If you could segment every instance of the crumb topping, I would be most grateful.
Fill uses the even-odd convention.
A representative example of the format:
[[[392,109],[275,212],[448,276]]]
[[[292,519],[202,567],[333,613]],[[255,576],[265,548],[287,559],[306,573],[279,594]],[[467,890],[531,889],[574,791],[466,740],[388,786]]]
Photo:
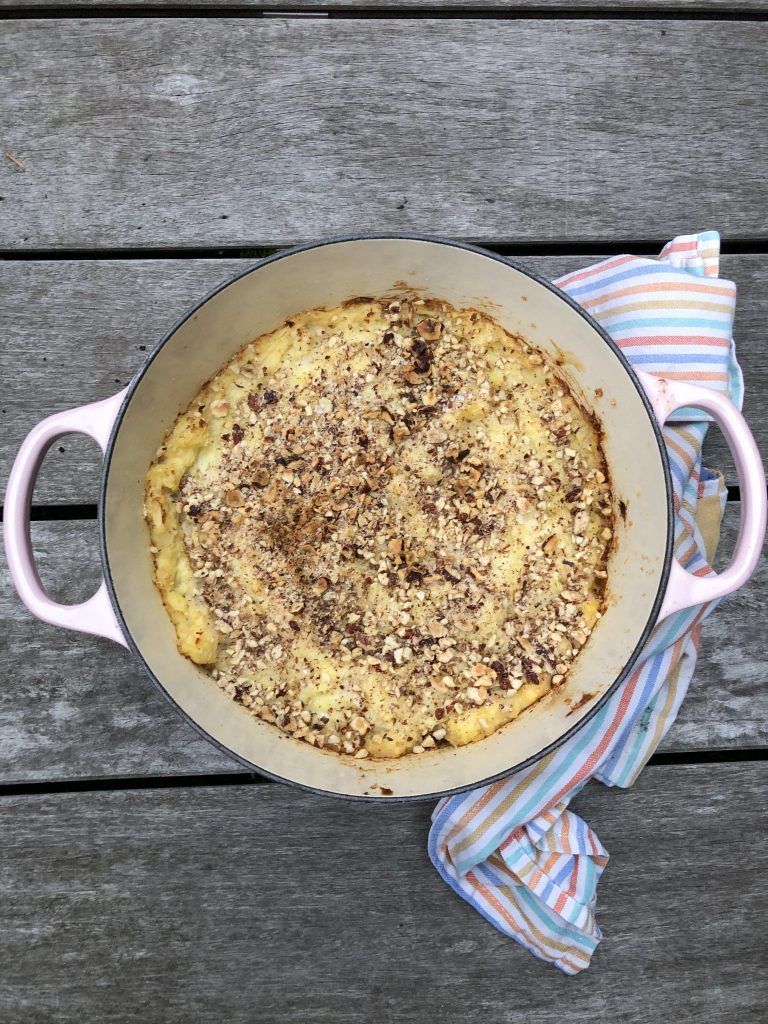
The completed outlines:
[[[475,309],[458,310],[441,301],[358,299],[334,310],[305,312],[248,346],[203,389],[167,436],[148,475],[146,503],[158,583],[184,653],[207,668],[220,687],[252,714],[303,741],[355,757],[393,757],[486,737],[564,680],[601,613],[613,522],[609,482],[596,427],[543,355]]]

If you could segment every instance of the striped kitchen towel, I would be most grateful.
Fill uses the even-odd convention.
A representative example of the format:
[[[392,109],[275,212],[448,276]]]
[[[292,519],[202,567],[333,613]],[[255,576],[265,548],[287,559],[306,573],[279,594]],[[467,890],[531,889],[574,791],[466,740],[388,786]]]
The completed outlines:
[[[434,811],[429,839],[429,857],[445,881],[494,925],[536,955],[572,975],[586,968],[602,935],[595,918],[596,885],[609,857],[593,830],[569,808],[570,801],[592,777],[609,786],[630,787],[677,716],[695,667],[702,621],[713,609],[715,603],[679,612],[657,625],[635,670],[588,723],[553,753],[498,783],[441,801]],[[714,231],[674,238],[655,259],[622,255],[566,276],[555,282],[606,328],[634,367],[666,377],[695,382],[726,393],[741,407],[743,383],[732,340],[736,285],[719,277],[719,235]],[[710,574],[726,495],[722,478],[701,467],[701,450],[709,417],[696,410],[682,410],[663,429],[671,464],[676,515],[675,551],[682,564],[699,575]]]

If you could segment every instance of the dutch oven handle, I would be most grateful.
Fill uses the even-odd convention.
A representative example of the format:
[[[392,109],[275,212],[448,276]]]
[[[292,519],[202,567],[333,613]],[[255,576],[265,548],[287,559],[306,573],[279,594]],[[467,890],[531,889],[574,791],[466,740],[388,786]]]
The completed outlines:
[[[675,409],[695,407],[711,414],[726,439],[735,462],[740,490],[741,519],[739,535],[730,565],[720,574],[703,577],[687,572],[675,558],[672,563],[667,590],[658,620],[683,609],[713,601],[732,593],[746,583],[754,571],[760,555],[765,535],[767,498],[765,473],[755,441],[742,414],[726,396],[707,388],[640,372],[638,376],[650,400],[659,423],[663,425]]]
[[[126,394],[125,389],[111,398],[53,415],[36,425],[25,439],[14,462],[6,490],[4,513],[4,537],[6,554],[12,580],[21,599],[32,614],[53,625],[105,637],[127,646],[113,609],[104,580],[94,595],[84,603],[73,605],[57,604],[46,594],[35,566],[30,529],[30,509],[35,481],[46,453],[55,440],[65,434],[82,433],[92,437],[105,452],[115,419]]]

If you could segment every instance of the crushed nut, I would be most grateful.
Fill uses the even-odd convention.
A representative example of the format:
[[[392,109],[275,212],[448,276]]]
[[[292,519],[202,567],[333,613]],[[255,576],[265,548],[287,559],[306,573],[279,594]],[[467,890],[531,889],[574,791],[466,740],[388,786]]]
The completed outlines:
[[[231,508],[237,508],[243,506],[245,503],[245,499],[241,491],[237,489],[234,489],[227,492],[224,499],[227,506]]]
[[[416,324],[416,330],[423,339],[429,341],[437,341],[440,337],[445,326],[440,322],[433,320],[425,319]]]
[[[438,300],[398,298],[387,302],[361,297],[335,310],[296,314],[281,327],[281,360],[264,364],[270,339],[259,339],[236,356],[224,376],[215,376],[185,413],[191,434],[212,446],[215,459],[194,463],[173,492],[149,485],[145,501],[154,557],[167,550],[166,534],[179,522],[197,599],[210,608],[219,652],[208,668],[221,690],[258,718],[315,747],[364,759],[382,734],[417,754],[446,741],[459,717],[479,735],[492,732],[499,722],[484,706],[515,714],[510,695],[525,685],[562,685],[590,635],[587,601],[599,620],[607,576],[606,542],[613,538],[612,494],[596,431],[545,357],[474,310],[454,310]],[[174,456],[167,440],[156,461]]]

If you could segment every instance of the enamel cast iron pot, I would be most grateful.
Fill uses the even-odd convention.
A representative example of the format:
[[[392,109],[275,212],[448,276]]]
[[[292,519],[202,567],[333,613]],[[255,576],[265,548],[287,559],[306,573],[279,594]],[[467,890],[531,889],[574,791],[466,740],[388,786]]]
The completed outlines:
[[[266,260],[217,289],[188,312],[157,346],[129,387],[110,399],[49,417],[31,431],[17,456],[7,488],[5,540],[8,561],[19,596],[33,614],[52,624],[105,637],[130,648],[175,707],[202,734],[243,763],[273,777],[326,793],[355,797],[432,798],[493,780],[537,759],[579,729],[629,673],[654,625],[675,611],[729,594],[746,582],[756,565],[765,530],[766,490],[761,460],[745,421],[731,402],[713,391],[635,373],[605,331],[559,289],[509,261],[479,249],[435,239],[399,237],[355,237],[298,248]],[[616,517],[616,540],[609,568],[607,608],[562,687],[490,737],[457,750],[438,750],[393,761],[352,760],[299,743],[250,715],[177,651],[174,633],[153,582],[148,534],[142,513],[144,476],[166,431],[204,383],[244,345],[303,309],[334,306],[351,297],[401,293],[406,290],[485,310],[510,331],[524,334],[534,345],[560,360],[573,393],[599,418],[616,502],[623,501],[627,514]],[[91,600],[76,606],[59,605],[46,596],[35,569],[30,540],[29,509],[35,478],[46,451],[56,437],[78,431],[93,437],[104,450],[99,516],[104,581]],[[725,434],[737,465],[741,494],[741,530],[730,567],[714,578],[689,575],[673,557],[673,504],[669,465],[660,427],[675,409],[693,406],[710,413]]]

